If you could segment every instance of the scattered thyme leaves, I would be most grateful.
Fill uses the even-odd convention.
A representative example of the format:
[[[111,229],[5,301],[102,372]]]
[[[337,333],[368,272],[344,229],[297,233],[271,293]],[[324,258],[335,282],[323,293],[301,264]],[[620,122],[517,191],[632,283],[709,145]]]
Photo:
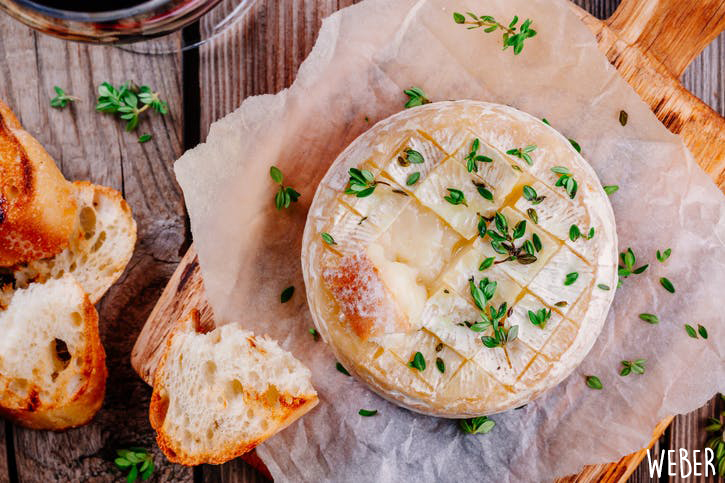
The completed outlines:
[[[634,266],[636,263],[636,258],[633,249],[629,248],[620,254],[620,263],[618,267],[618,275],[622,278],[626,278],[631,275],[636,274],[641,274],[647,269],[649,265],[647,264],[634,268]]]
[[[343,374],[347,376],[350,376],[350,374],[342,364],[338,362],[336,362],[336,369]]]
[[[362,170],[355,168],[350,168],[349,171],[350,178],[349,179],[348,186],[345,191],[345,194],[352,194],[359,198],[363,198],[371,195],[375,190],[377,184],[389,184],[382,181],[377,181],[371,171],[367,170]]]
[[[475,138],[472,143],[471,148],[469,152],[465,157],[468,172],[478,172],[477,162],[487,162],[489,163],[493,161],[493,159],[484,155],[479,155],[478,150],[480,146],[480,140],[477,138]]]
[[[675,288],[671,281],[665,277],[661,277],[659,280],[660,283],[664,289],[671,293],[675,293]]]
[[[491,191],[487,189],[486,185],[483,183],[478,182],[474,180],[472,180],[473,183],[476,188],[478,193],[485,199],[489,201],[493,201],[493,195]]]
[[[278,184],[279,188],[274,198],[276,210],[281,210],[289,207],[292,202],[297,202],[301,195],[291,187],[286,187],[282,184],[283,176],[281,170],[275,166],[270,166],[270,176],[274,182]]]
[[[529,185],[525,185],[523,188],[523,197],[533,205],[537,205],[541,203],[547,196],[539,196],[534,188]]]
[[[530,310],[528,312],[528,317],[532,324],[542,329],[546,328],[546,325],[552,314],[551,309],[542,308],[535,312]]]
[[[485,33],[490,33],[500,29],[503,33],[503,51],[512,46],[515,55],[520,54],[523,49],[525,40],[533,37],[537,34],[536,30],[531,28],[532,20],[527,18],[518,28],[517,33],[518,16],[514,16],[511,22],[506,26],[500,23],[491,16],[487,15],[478,16],[470,12],[465,15],[458,12],[453,12],[453,19],[456,24],[468,25],[468,30],[472,29],[483,28]],[[467,19],[466,15],[471,19]]]
[[[128,471],[127,478],[127,483],[133,483],[138,480],[139,475],[143,481],[149,480],[154,470],[154,466],[153,455],[145,449],[136,447],[130,447],[132,448],[116,450],[117,457],[113,462],[121,471]]]
[[[318,341],[320,337],[319,333],[317,332],[315,328],[311,328],[310,327],[309,332],[315,341]]]
[[[154,91],[148,85],[137,86],[131,82],[127,82],[117,88],[107,82],[103,82],[98,88],[98,96],[96,107],[97,111],[118,115],[122,120],[126,121],[125,131],[134,131],[138,125],[142,114],[150,109],[161,115],[166,115],[168,111],[168,104],[159,97],[159,93]]]
[[[495,426],[495,422],[486,416],[482,416],[469,419],[463,419],[459,420],[459,427],[464,433],[471,434],[485,434],[490,432]]]
[[[294,293],[295,289],[295,287],[294,286],[290,286],[286,288],[281,292],[280,299],[281,303],[285,303],[289,301],[292,297]]]
[[[703,326],[699,324],[698,325],[698,332],[703,339],[707,339],[708,338],[708,334],[707,329]]]
[[[697,333],[695,329],[691,325],[687,324],[684,325],[684,326],[687,333],[691,338],[697,339]]]
[[[426,370],[426,362],[424,357],[421,352],[416,352],[408,363],[408,367],[422,371]]]
[[[445,198],[443,199],[454,205],[461,205],[468,206],[468,205],[465,199],[465,194],[460,190],[453,188],[447,188],[449,194],[443,197]]]
[[[600,380],[597,376],[591,375],[587,376],[586,377],[586,384],[589,388],[597,390],[602,390],[603,386]]]
[[[581,153],[581,147],[578,142],[572,139],[568,139],[573,148],[578,152],[576,153]]]
[[[611,290],[610,289],[610,287],[608,285],[604,284],[598,284],[597,287],[602,290],[607,291]]]
[[[622,360],[621,363],[623,367],[620,371],[620,376],[626,376],[633,372],[633,373],[641,375],[645,373],[645,369],[646,359],[638,359],[633,361],[626,360]]]
[[[642,313],[638,315],[640,319],[650,324],[657,324],[659,323],[659,319],[656,315],[647,313]]]
[[[604,185],[603,188],[606,194],[609,195],[610,195],[618,191],[619,190],[619,186],[617,185]]]
[[[528,208],[527,210],[527,214],[530,219],[536,224],[538,224],[538,215],[537,211],[533,208]]]
[[[79,100],[79,98],[67,94],[63,89],[58,86],[54,86],[54,90],[57,96],[51,98],[50,103],[51,107],[59,109],[62,109],[69,105],[69,103]]]
[[[326,232],[321,232],[321,237],[326,244],[331,245],[335,245],[337,244],[333,237],[328,233]]]
[[[657,260],[662,263],[664,263],[670,256],[672,251],[670,247],[662,252],[659,251],[661,250],[657,250],[656,255]]]
[[[140,136],[139,135],[138,142],[141,143],[145,143],[151,140],[152,139],[152,135],[148,133],[147,133]]]
[[[626,111],[622,110],[620,110],[618,120],[619,118],[619,121],[622,126],[626,126],[626,125],[628,121],[628,114]]]
[[[493,257],[488,257],[483,260],[479,267],[479,271],[481,271],[485,270],[489,268],[493,265],[495,258]]]
[[[365,417],[369,417],[377,415],[378,411],[376,410],[360,409],[358,413],[361,416]]]
[[[436,366],[438,370],[442,373],[445,373],[445,364],[443,360],[439,357],[437,357],[436,360]]]
[[[558,175],[558,179],[554,185],[558,187],[563,187],[571,199],[574,198],[578,190],[578,183],[573,177],[570,171],[566,167],[558,166],[552,167],[551,171],[557,175]]]
[[[564,284],[565,286],[569,286],[576,282],[579,276],[579,272],[570,272],[572,273],[568,273],[565,277]]]
[[[423,105],[431,102],[427,97],[423,90],[418,87],[412,87],[403,91],[409,97],[408,101],[404,105],[405,108],[410,108]]]
[[[530,153],[534,151],[537,147],[536,145],[529,145],[523,148],[514,148],[507,150],[505,154],[512,155],[525,161],[529,166],[533,166],[533,160]]]
[[[409,186],[415,185],[419,180],[420,178],[420,172],[413,172],[407,177],[406,181],[406,185]]]

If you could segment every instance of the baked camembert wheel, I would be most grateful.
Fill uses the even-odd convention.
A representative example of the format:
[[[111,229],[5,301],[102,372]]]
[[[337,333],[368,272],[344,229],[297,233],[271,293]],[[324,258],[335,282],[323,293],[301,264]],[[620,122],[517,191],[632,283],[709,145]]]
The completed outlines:
[[[337,158],[322,181],[311,206],[303,240],[302,260],[309,304],[317,329],[341,363],[383,397],[417,412],[446,417],[469,417],[494,413],[521,406],[564,379],[583,360],[601,331],[617,284],[617,250],[615,224],[611,206],[595,172],[562,135],[542,121],[510,107],[475,101],[440,102],[407,110],[382,121],[360,136]]]

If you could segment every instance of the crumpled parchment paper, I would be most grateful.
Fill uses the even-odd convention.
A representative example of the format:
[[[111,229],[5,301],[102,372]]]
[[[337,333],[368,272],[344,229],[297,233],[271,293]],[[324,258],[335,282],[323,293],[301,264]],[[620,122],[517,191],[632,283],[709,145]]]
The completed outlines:
[[[412,1],[369,0],[336,13],[325,21],[314,49],[302,66],[292,87],[278,94],[247,98],[239,109],[213,125],[206,143],[183,155],[175,168],[184,191],[208,296],[219,323],[238,321],[251,330],[271,335],[310,367],[322,403],[312,412],[259,447],[257,451],[278,481],[539,481],[576,472],[585,464],[613,461],[644,446],[661,418],[695,409],[725,387],[725,316],[721,306],[725,289],[725,197],[693,160],[680,139],[667,131],[598,50],[595,40],[562,0]],[[632,246],[640,264],[650,263],[647,272],[624,280],[599,340],[580,368],[561,384],[525,408],[493,416],[497,427],[487,435],[463,435],[454,421],[426,417],[399,408],[379,398],[355,380],[336,371],[334,360],[323,341],[314,342],[307,330],[314,325],[306,308],[299,258],[305,215],[319,180],[340,151],[371,124],[402,109],[404,88],[420,85],[433,100],[469,98],[504,103],[549,120],[556,129],[579,142],[603,183],[621,186],[612,197],[621,249]],[[528,40],[520,56],[501,49],[501,34],[466,29],[452,22],[453,10],[489,14],[506,24],[512,17],[531,18],[539,36]],[[270,165],[281,167],[287,183],[303,193],[300,201],[281,213],[273,209],[275,186],[268,174]],[[619,376],[620,359],[647,359],[645,375]],[[685,334],[684,323],[705,325],[710,339],[692,339]],[[597,374],[605,386],[601,391],[590,390],[583,381],[586,374]],[[297,288],[291,303],[279,304],[279,294],[289,284]],[[666,275],[676,286],[676,294],[666,293],[657,280]],[[637,318],[643,312],[658,314],[661,323],[652,326]],[[672,247],[672,257],[659,264],[654,251]],[[359,408],[378,409],[378,416],[365,418],[357,415]],[[617,120],[621,108],[630,114],[625,128]]]

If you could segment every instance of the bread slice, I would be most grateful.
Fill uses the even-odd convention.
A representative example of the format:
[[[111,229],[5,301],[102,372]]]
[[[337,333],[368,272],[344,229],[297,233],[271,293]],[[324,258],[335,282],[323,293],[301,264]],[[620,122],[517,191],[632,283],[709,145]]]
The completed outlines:
[[[32,261],[14,270],[15,288],[23,288],[34,282],[41,282],[68,274],[72,274],[88,294],[92,303],[97,303],[114,282],[120,277],[132,256],[137,236],[136,224],[132,216],[130,208],[119,192],[107,187],[95,185],[88,182],[73,182],[74,197],[78,207],[73,225],[73,230],[69,245],[65,250],[51,258]]]
[[[76,207],[71,185],[63,176],[48,153],[21,125],[7,105],[0,101],[0,267],[5,267],[32,260],[56,255],[66,247],[72,230]]]
[[[99,337],[97,312],[81,286],[69,275],[40,284],[32,284],[26,289],[16,290],[12,295],[8,308],[0,313],[0,415],[29,428],[59,430],[80,426],[90,421],[103,402],[107,373],[104,350]]]
[[[305,366],[268,337],[257,337],[235,324],[225,325],[205,334],[199,332],[199,319],[196,310],[191,315],[179,324],[170,337],[164,354],[156,371],[150,409],[150,421],[157,434],[157,442],[170,461],[186,465],[196,465],[204,463],[220,464],[247,452],[309,411],[319,402],[311,381],[311,373]]]

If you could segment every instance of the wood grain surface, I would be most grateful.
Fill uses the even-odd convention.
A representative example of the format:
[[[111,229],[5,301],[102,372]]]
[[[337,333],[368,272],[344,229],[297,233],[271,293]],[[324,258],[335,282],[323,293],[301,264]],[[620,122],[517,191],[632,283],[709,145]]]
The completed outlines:
[[[99,305],[102,338],[107,350],[110,379],[104,408],[90,426],[64,433],[34,432],[0,424],[0,481],[120,481],[121,475],[112,464],[115,449],[135,444],[154,449],[158,481],[200,481],[257,482],[265,479],[239,459],[221,466],[204,466],[193,470],[170,464],[157,451],[146,415],[150,390],[132,371],[129,361],[131,346],[189,242],[181,193],[171,171],[172,162],[186,147],[205,137],[210,123],[236,108],[249,95],[272,93],[290,85],[298,67],[312,47],[323,17],[353,2],[349,0],[260,0],[247,19],[236,27],[219,49],[205,45],[197,54],[144,57],[112,48],[69,44],[34,33],[5,17],[0,15],[0,97],[11,105],[27,128],[48,148],[67,177],[103,183],[122,191],[132,207],[139,226],[139,244],[128,271]],[[138,132],[154,133],[154,141],[141,145],[117,121],[93,112],[95,86],[105,80],[120,83],[128,79],[153,85],[170,101],[171,114],[164,118],[155,117],[143,122]],[[684,86],[720,113],[725,115],[725,37],[721,36],[684,72]],[[699,450],[705,445],[704,418],[723,408],[712,400],[707,406],[688,415],[679,416],[654,446],[655,450],[679,447]],[[54,84],[83,99],[70,109],[55,112],[47,105]],[[574,2],[601,19],[613,14],[618,0],[581,0]],[[652,481],[641,466],[629,480],[637,482]],[[178,35],[166,41],[179,42]]]

